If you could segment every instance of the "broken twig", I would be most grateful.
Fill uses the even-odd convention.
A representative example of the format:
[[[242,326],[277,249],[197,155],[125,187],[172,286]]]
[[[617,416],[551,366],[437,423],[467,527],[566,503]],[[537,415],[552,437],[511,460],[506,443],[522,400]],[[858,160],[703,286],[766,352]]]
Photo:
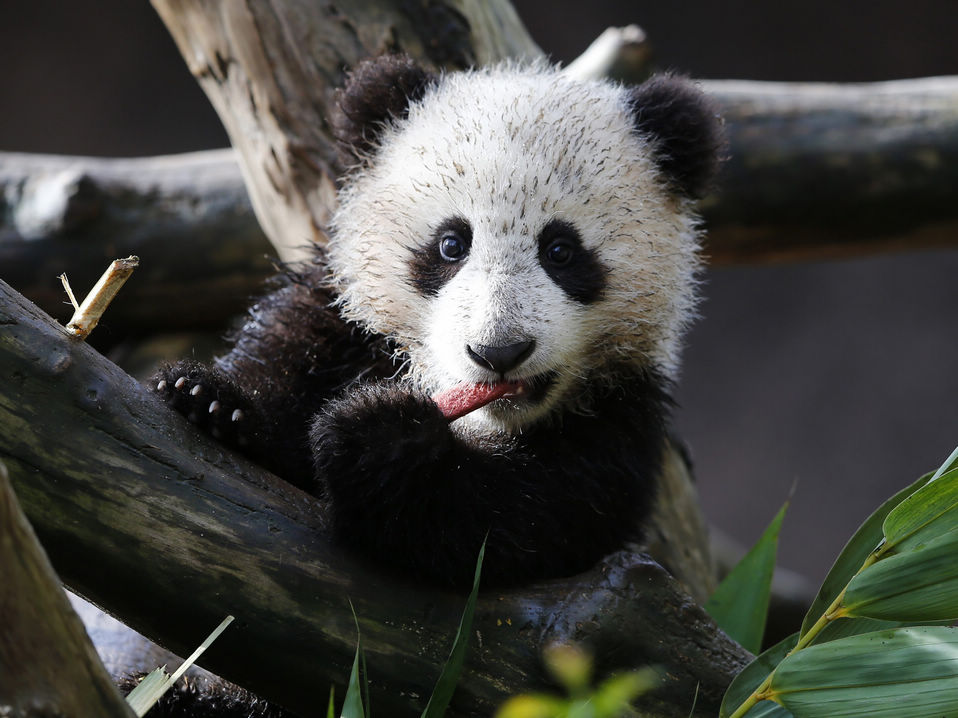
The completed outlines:
[[[60,278],[75,309],[74,314],[66,326],[67,331],[81,340],[85,339],[96,326],[108,306],[140,262],[137,256],[131,256],[124,259],[114,260],[87,296],[82,304],[78,306],[65,273]]]

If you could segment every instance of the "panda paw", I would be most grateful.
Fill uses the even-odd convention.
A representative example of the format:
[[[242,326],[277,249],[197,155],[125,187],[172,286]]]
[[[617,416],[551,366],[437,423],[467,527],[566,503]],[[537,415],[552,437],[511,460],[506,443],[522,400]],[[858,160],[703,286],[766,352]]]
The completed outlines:
[[[448,422],[434,401],[427,395],[387,382],[369,384],[354,388],[339,398],[331,400],[315,418],[310,431],[310,443],[320,479],[323,483],[340,480],[347,483],[361,476],[386,476],[397,472],[414,473],[417,466],[427,466],[449,449],[453,441]]]
[[[172,409],[186,417],[189,421],[224,443],[240,447],[246,445],[252,433],[253,410],[248,400],[230,378],[210,367],[197,362],[184,360],[160,369],[151,380],[151,387]]]

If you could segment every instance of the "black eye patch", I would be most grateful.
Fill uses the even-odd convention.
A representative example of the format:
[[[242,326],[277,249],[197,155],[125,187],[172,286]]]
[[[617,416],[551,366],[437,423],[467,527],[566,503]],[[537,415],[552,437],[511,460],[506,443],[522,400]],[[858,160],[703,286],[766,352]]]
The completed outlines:
[[[538,235],[539,262],[547,274],[565,294],[574,300],[583,304],[589,304],[599,299],[605,287],[605,282],[608,271],[599,260],[595,251],[584,247],[575,226],[565,220],[551,220]]]
[[[424,296],[435,296],[443,286],[455,276],[468,256],[472,240],[472,230],[467,220],[462,217],[452,217],[445,220],[436,227],[429,242],[412,250],[412,256],[409,263],[410,281],[419,293]]]

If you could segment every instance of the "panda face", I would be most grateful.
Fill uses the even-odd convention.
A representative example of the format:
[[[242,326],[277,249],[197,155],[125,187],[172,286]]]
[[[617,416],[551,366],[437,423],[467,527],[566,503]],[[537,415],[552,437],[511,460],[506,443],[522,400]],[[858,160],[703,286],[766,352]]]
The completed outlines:
[[[446,76],[408,108],[408,116],[388,124],[368,165],[355,172],[344,187],[329,247],[331,271],[345,316],[394,339],[410,362],[410,378],[431,393],[465,382],[519,382],[519,395],[494,402],[464,419],[483,429],[519,431],[561,407],[587,411],[589,391],[597,382],[614,381],[615,367],[653,367],[669,376],[675,369],[679,334],[692,312],[698,231],[689,200],[673,192],[656,163],[651,142],[636,131],[627,89],[609,84],[576,82],[551,68],[503,68]]]
[[[601,300],[607,272],[592,250],[584,246],[576,229],[569,221],[552,218],[520,235],[477,217],[472,223],[460,216],[440,223],[430,242],[413,250],[409,277],[417,292],[428,299],[428,315],[424,323],[423,350],[430,357],[423,371],[429,387],[449,387],[461,382],[477,383],[518,382],[522,388],[519,396],[494,402],[471,418],[515,430],[545,414],[564,397],[576,377],[585,376],[589,369],[589,346],[598,335],[587,306]]]

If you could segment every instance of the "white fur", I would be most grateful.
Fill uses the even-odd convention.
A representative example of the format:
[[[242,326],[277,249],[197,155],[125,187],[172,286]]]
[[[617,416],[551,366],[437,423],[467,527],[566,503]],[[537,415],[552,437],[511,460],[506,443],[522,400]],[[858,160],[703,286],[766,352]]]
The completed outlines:
[[[549,413],[556,405],[573,405],[591,383],[609,378],[611,366],[654,367],[671,377],[677,370],[681,334],[693,311],[699,232],[691,203],[670,192],[653,162],[649,144],[635,133],[624,88],[607,83],[576,81],[551,68],[506,66],[445,76],[410,108],[408,118],[387,126],[369,167],[355,171],[342,191],[329,248],[332,273],[345,315],[375,331],[395,338],[408,355],[414,380],[430,393],[464,382],[491,381],[497,377],[468,359],[466,344],[503,344],[531,338],[537,342],[534,354],[506,378],[523,378],[558,369],[559,383],[543,404],[520,413],[487,409],[470,414],[473,424],[514,431]],[[566,296],[539,265],[537,235],[552,218],[570,221],[609,272],[601,299],[585,306]],[[472,250],[458,273],[435,297],[423,298],[409,280],[410,249],[432,242],[436,225],[453,216],[463,216],[473,228]]]

